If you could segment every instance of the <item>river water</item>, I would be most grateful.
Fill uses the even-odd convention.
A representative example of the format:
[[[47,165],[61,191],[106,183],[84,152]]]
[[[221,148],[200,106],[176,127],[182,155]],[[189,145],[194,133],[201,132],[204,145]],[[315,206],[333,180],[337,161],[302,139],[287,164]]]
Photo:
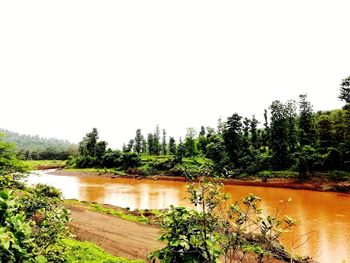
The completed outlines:
[[[270,213],[274,213],[278,207],[281,214],[287,214],[297,219],[302,223],[291,233],[286,233],[283,239],[284,244],[297,253],[310,255],[319,262],[331,263],[336,262],[345,262],[350,263],[350,195],[302,190],[296,190],[247,186],[224,186],[223,191],[231,195],[233,201],[252,193],[262,198],[261,207]],[[31,175],[27,178],[28,184],[43,183],[57,187],[62,191],[64,198],[81,200],[109,204],[124,207],[146,209],[162,209],[170,205],[181,206],[190,206],[186,199],[186,184],[182,182],[127,179],[125,178],[85,177],[54,175],[42,171]],[[292,197],[292,202],[286,207],[281,208],[280,200],[286,200]]]

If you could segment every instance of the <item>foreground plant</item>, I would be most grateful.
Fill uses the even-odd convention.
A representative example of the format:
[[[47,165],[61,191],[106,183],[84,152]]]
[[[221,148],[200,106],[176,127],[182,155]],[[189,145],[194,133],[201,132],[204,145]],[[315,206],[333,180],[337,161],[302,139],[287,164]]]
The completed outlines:
[[[291,262],[308,262],[307,259],[293,258],[280,243],[279,239],[282,234],[289,231],[296,225],[296,221],[288,216],[281,217],[278,212],[274,216],[270,215],[264,216],[263,212],[258,205],[260,198],[251,194],[232,204],[227,204],[228,196],[220,192],[223,185],[202,180],[197,184],[188,185],[189,198],[196,209],[171,206],[163,215],[163,225],[164,232],[159,239],[168,243],[165,247],[152,253],[150,257],[154,263],[157,259],[163,262],[217,262],[220,258],[227,262],[245,262],[248,258],[250,261],[261,262],[272,257]]]
[[[0,136],[0,262],[63,262],[66,249],[66,247],[61,241],[62,239],[70,236],[67,226],[69,220],[69,213],[61,204],[61,193],[56,189],[52,187],[44,185],[40,185],[30,188],[26,188],[18,179],[22,177],[24,172],[23,168],[16,158],[13,149],[12,145],[2,141]]]

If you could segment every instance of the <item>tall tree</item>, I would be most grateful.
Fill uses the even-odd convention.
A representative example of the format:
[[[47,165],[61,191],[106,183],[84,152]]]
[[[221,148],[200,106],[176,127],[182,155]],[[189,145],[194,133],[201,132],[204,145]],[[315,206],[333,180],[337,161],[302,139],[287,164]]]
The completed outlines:
[[[143,135],[142,134],[142,139],[141,150],[142,154],[146,154],[147,152],[147,142]]]
[[[227,161],[227,153],[225,145],[225,143],[222,136],[218,134],[213,134],[212,136],[208,138],[208,143],[206,147],[206,157],[212,159],[217,167],[218,167],[220,171],[222,169],[221,165],[225,163],[226,165]]]
[[[153,136],[153,145],[154,155],[160,155],[161,150],[160,137],[160,129],[159,125],[157,125]]]
[[[132,139],[130,139],[126,147],[126,152],[131,152],[133,149],[134,144],[134,140]]]
[[[289,158],[288,144],[287,121],[285,105],[280,102],[281,101],[275,100],[277,101],[273,101],[270,107],[271,113],[271,135],[270,139],[271,143],[271,148],[273,152],[273,157],[272,159],[274,167],[278,169],[283,169],[288,168],[290,157]]]
[[[258,136],[257,126],[259,122],[258,121],[255,117],[254,114],[253,116],[250,123],[251,142],[252,146],[256,149],[260,148],[259,147]]]
[[[79,154],[82,156],[91,156],[91,157],[95,155],[95,148],[98,138],[98,132],[96,128],[93,128],[92,132],[86,134],[86,135],[79,144]]]
[[[186,151],[186,149],[184,143],[183,144],[182,140],[180,136],[179,142],[176,153],[176,156],[177,162],[182,163],[182,160],[185,155]]]
[[[244,118],[243,123],[243,134],[242,147],[243,147],[242,151],[246,152],[248,149],[250,145],[250,133],[249,135],[250,125],[251,121],[247,118]]]
[[[218,120],[217,127],[217,133],[219,134],[223,134],[223,133],[225,129],[225,123],[222,121],[221,116]]]
[[[164,128],[162,131],[162,155],[167,155],[167,147],[166,136],[166,132]]]
[[[151,133],[149,133],[147,137],[147,141],[148,151],[149,155],[154,155],[155,151],[154,150],[154,135]]]
[[[205,155],[206,153],[206,147],[208,143],[208,140],[206,134],[206,130],[204,126],[201,126],[201,127],[198,138],[198,147],[197,147],[201,154]]]
[[[270,146],[270,139],[271,135],[270,132],[270,128],[268,118],[268,114],[267,109],[264,109],[264,129],[262,133],[262,142],[263,146]]]
[[[350,76],[342,80],[340,87],[340,93],[339,98],[345,102],[347,104],[349,104],[350,102]]]
[[[332,123],[332,121],[329,115],[324,115],[324,114],[320,116],[317,121],[317,128],[319,140],[319,145],[321,149],[322,153],[325,153],[328,147],[331,147],[333,143]]]
[[[100,141],[96,143],[95,148],[94,156],[98,159],[96,160],[101,160],[106,151],[107,144],[108,143],[104,141]]]
[[[346,139],[346,128],[347,124],[346,115],[346,111],[343,109],[338,109],[340,110],[335,110],[330,113],[330,118],[331,116],[334,132],[334,137],[333,139],[334,143],[334,147],[336,147],[340,150],[343,146]]]
[[[288,100],[285,106],[287,122],[287,141],[290,154],[291,153],[295,153],[297,148],[298,135],[297,132],[297,121],[296,102],[293,100]]]
[[[176,143],[174,137],[170,137],[169,140],[168,148],[169,154],[174,155],[175,155],[177,150],[176,147]]]
[[[238,161],[242,145],[242,134],[241,136],[242,128],[242,124],[241,119],[243,118],[236,113],[229,117],[228,118],[226,124],[226,128],[223,133],[223,137],[225,146],[227,150],[230,161],[237,167],[238,167],[239,163]]]
[[[136,153],[139,154],[141,153],[142,147],[142,141],[143,137],[141,131],[141,129],[137,129],[135,138],[134,147]]]
[[[299,136],[299,142],[301,146],[309,145],[313,145],[315,141],[315,131],[313,121],[313,117],[314,115],[311,103],[307,100],[307,96],[306,94],[303,94],[299,95],[299,119],[298,124]]]
[[[345,104],[343,108],[345,111],[345,117],[346,121],[344,139],[344,154],[346,159],[350,159],[350,76],[345,79],[343,79],[341,85],[339,98],[345,102]],[[350,170],[350,162],[348,165]]]
[[[196,143],[195,141],[196,131],[194,128],[190,127],[191,128],[187,128],[187,131],[184,146],[185,144],[186,152],[186,156],[193,156],[197,154]]]

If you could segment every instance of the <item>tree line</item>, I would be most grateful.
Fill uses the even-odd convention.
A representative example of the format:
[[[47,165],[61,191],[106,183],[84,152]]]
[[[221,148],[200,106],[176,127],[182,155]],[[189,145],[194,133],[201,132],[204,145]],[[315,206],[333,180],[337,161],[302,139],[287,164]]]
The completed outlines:
[[[4,129],[0,128],[0,132],[6,134],[4,138],[7,142],[16,143],[16,151],[17,157],[23,160],[67,160],[69,156],[77,156],[78,154],[77,148],[78,148],[76,144],[73,144],[66,140],[62,140],[53,138],[44,138],[37,135],[27,135],[21,134]]]
[[[292,170],[299,171],[300,175],[306,176],[316,171],[343,170],[350,171],[350,76],[341,82],[339,98],[344,102],[344,107],[340,109],[320,112],[315,112],[305,93],[300,95],[298,101],[290,100],[283,102],[276,100],[271,103],[268,109],[264,109],[264,121],[261,125],[255,116],[245,118],[236,113],[224,120],[219,120],[216,128],[202,126],[198,134],[194,128],[188,128],[184,140],[176,141],[174,137],[167,137],[166,129],[162,129],[157,125],[154,132],[143,135],[141,129],[137,129],[134,138],[130,139],[128,143],[123,145],[122,151],[107,149],[106,141],[98,141],[98,133],[96,128],[85,136],[79,145],[80,161],[84,162],[83,166],[95,166],[110,167],[124,165],[136,165],[140,164],[139,156],[144,155],[156,156],[163,155],[171,156],[177,162],[181,162],[183,157],[201,156],[213,160],[215,171],[229,175],[252,174],[265,170]],[[129,164],[125,164],[129,159],[133,160]]]

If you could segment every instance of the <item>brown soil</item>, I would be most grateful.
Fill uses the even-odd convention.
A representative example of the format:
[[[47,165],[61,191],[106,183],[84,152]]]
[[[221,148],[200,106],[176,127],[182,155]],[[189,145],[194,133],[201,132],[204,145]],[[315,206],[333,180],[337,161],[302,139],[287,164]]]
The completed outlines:
[[[319,178],[314,178],[307,181],[301,181],[296,179],[290,178],[270,178],[266,181],[254,178],[248,178],[246,179],[221,179],[220,181],[225,184],[230,185],[257,186],[266,187],[283,188],[294,189],[311,190],[318,191],[339,192],[346,193],[350,194],[350,182],[335,182],[329,181],[325,179]],[[133,175],[123,176],[110,173],[87,172],[81,171],[75,171],[58,170],[51,173],[56,175],[77,176],[99,176],[111,178],[132,178],[140,180],[164,180],[184,182],[188,181],[187,177],[171,176],[162,175],[148,176],[137,176]]]
[[[140,224],[110,216],[91,211],[79,206],[70,206],[72,221],[70,225],[78,240],[89,241],[95,243],[110,253],[114,255],[126,257],[132,259],[146,259],[149,253],[154,250],[163,246],[164,246],[161,242],[157,241],[157,237],[161,234],[159,228],[151,226]]]
[[[35,167],[35,170],[43,170],[56,169],[60,169],[64,166],[62,165],[39,165]]]

